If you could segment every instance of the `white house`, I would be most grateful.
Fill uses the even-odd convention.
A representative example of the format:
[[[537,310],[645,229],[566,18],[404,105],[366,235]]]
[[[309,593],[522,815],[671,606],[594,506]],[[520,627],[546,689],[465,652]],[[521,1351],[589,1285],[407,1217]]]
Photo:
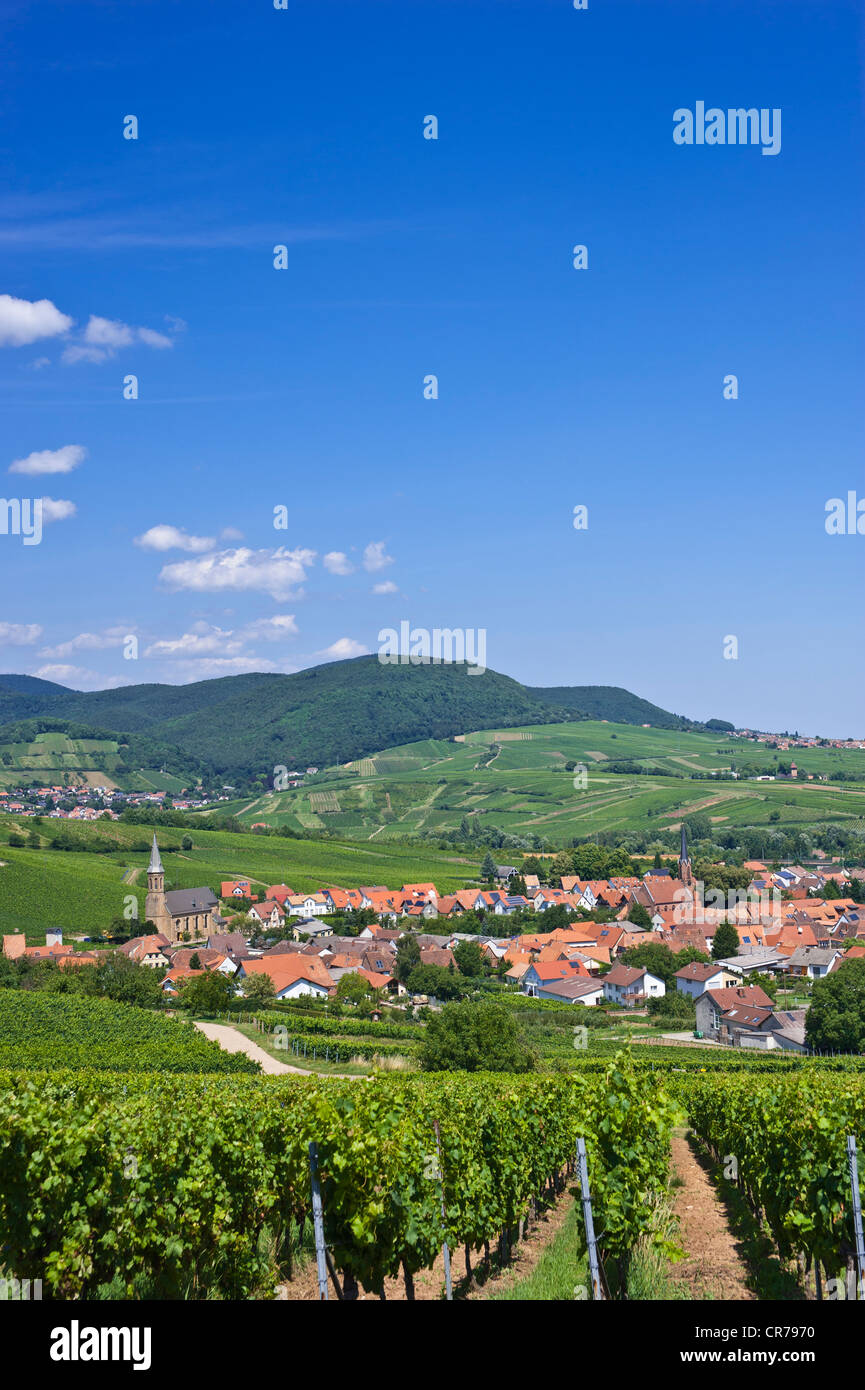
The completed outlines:
[[[677,991],[695,999],[708,990],[722,988],[736,984],[736,977],[722,965],[716,962],[704,963],[692,962],[675,973]]]
[[[643,968],[629,967],[618,962],[603,979],[604,996],[607,1000],[628,1007],[633,1007],[645,999],[663,997],[666,991],[665,983]]]

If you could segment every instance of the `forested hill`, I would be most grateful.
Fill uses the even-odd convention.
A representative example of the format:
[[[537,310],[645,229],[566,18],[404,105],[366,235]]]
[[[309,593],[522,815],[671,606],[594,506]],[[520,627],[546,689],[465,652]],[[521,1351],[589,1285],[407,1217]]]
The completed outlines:
[[[579,711],[583,717],[638,725],[649,724],[654,727],[672,729],[701,728],[699,724],[682,716],[673,714],[633,694],[624,688],[603,686],[575,686],[569,687],[534,688],[526,687],[529,693],[544,703]]]
[[[324,665],[289,675],[254,673],[182,685],[135,685],[107,691],[77,692],[55,687],[51,694],[9,690],[9,678],[0,675],[0,727],[17,720],[43,717],[84,722],[124,734],[142,734],[178,748],[228,777],[254,776],[282,764],[289,768],[342,763],[396,745],[475,730],[564,721],[588,716],[675,728],[677,718],[621,690],[592,687],[534,690],[494,671],[470,675],[465,664],[385,665],[370,656]]]

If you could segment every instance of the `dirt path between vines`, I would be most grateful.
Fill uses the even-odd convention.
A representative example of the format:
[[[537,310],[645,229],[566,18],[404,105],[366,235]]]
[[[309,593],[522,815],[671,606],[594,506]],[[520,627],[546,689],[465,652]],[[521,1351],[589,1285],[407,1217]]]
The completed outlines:
[[[683,1184],[675,1189],[674,1209],[680,1224],[676,1243],[686,1251],[686,1258],[670,1268],[670,1280],[685,1287],[694,1300],[755,1300],[756,1296],[747,1285],[747,1267],[729,1227],[725,1209],[706,1172],[697,1159],[684,1133],[674,1133],[672,1140],[672,1168]]]
[[[242,1052],[252,1059],[260,1063],[263,1071],[267,1074],[291,1074],[311,1076],[317,1076],[321,1073],[287,1064],[275,1058],[253,1041],[231,1026],[196,1020],[195,1026],[211,1040],[216,1042],[226,1051],[232,1053]],[[349,1074],[329,1073],[328,1075],[348,1079],[358,1079]]]

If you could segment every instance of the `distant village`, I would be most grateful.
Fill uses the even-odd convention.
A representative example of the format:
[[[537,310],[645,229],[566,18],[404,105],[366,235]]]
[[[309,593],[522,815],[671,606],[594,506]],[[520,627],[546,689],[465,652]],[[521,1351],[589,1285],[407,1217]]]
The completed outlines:
[[[167,891],[156,834],[147,873],[146,920],[153,930],[116,948],[135,963],[163,970],[162,991],[175,996],[189,979],[217,970],[231,979],[240,998],[251,975],[268,975],[276,1000],[333,997],[343,976],[357,972],[380,997],[405,1001],[408,991],[395,975],[398,945],[408,934],[416,938],[420,963],[454,971],[460,942],[477,942],[485,962],[512,988],[530,997],[592,1008],[602,1002],[637,1011],[666,994],[665,982],[648,968],[625,964],[624,954],[646,944],[660,944],[675,952],[689,948],[714,958],[713,941],[719,928],[734,929],[739,948],[720,959],[690,962],[676,973],[675,989],[696,1002],[696,1038],[751,1049],[805,1051],[805,1009],[779,1010],[755,978],[773,977],[806,986],[865,954],[865,906],[850,896],[851,875],[844,868],[790,866],[773,871],[760,861],[746,862],[753,877],[746,890],[730,890],[728,902],[711,906],[694,878],[683,832],[678,871],[651,869],[641,877],[616,876],[598,881],[562,876],[557,886],[542,886],[535,874],[522,875],[519,892],[510,892],[516,866],[497,866],[494,886],[440,894],[433,882],[404,884],[399,890],[373,885],[298,893],[283,882],[257,891],[247,877],[221,881],[219,898],[207,887]],[[4,955],[55,960],[62,970],[98,963],[110,952],[74,948],[59,931],[48,933],[45,946],[28,946],[22,933],[3,936]],[[552,909],[574,921],[545,931],[483,933],[483,917],[501,918],[532,913],[541,918]],[[367,913],[366,924],[354,935],[339,933],[339,917]],[[474,931],[459,930],[459,923],[475,914]],[[606,921],[588,918],[600,908]]]

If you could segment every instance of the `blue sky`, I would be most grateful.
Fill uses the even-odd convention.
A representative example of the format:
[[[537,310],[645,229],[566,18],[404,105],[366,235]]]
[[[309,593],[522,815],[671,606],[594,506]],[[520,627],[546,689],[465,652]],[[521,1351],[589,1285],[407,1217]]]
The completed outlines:
[[[67,502],[37,546],[0,534],[0,670],[38,673],[82,689],[149,680],[179,682],[253,669],[290,670],[375,648],[382,627],[485,628],[488,666],[533,684],[619,684],[682,714],[842,737],[861,734],[863,535],[826,535],[826,501],[865,489],[862,461],[862,14],[855,0],[590,1],[585,12],[565,0],[291,0],[284,12],[261,0],[6,1],[2,27],[5,76],[0,95],[0,413],[4,496]],[[706,106],[781,108],[782,149],[673,144],[673,111]],[[589,269],[573,269],[571,248],[588,246]],[[722,398],[727,373],[739,377],[739,399]],[[273,269],[274,245],[288,246],[288,269]],[[127,375],[139,377],[139,399],[122,399]],[[424,400],[423,379],[438,376],[439,399]],[[428,114],[439,118],[439,140],[422,138]],[[588,529],[573,529],[575,505],[588,506]],[[128,114],[139,118],[138,140],[122,138]],[[138,659],[123,658],[125,636],[138,637]],[[727,636],[738,638],[738,660],[722,656]]]

